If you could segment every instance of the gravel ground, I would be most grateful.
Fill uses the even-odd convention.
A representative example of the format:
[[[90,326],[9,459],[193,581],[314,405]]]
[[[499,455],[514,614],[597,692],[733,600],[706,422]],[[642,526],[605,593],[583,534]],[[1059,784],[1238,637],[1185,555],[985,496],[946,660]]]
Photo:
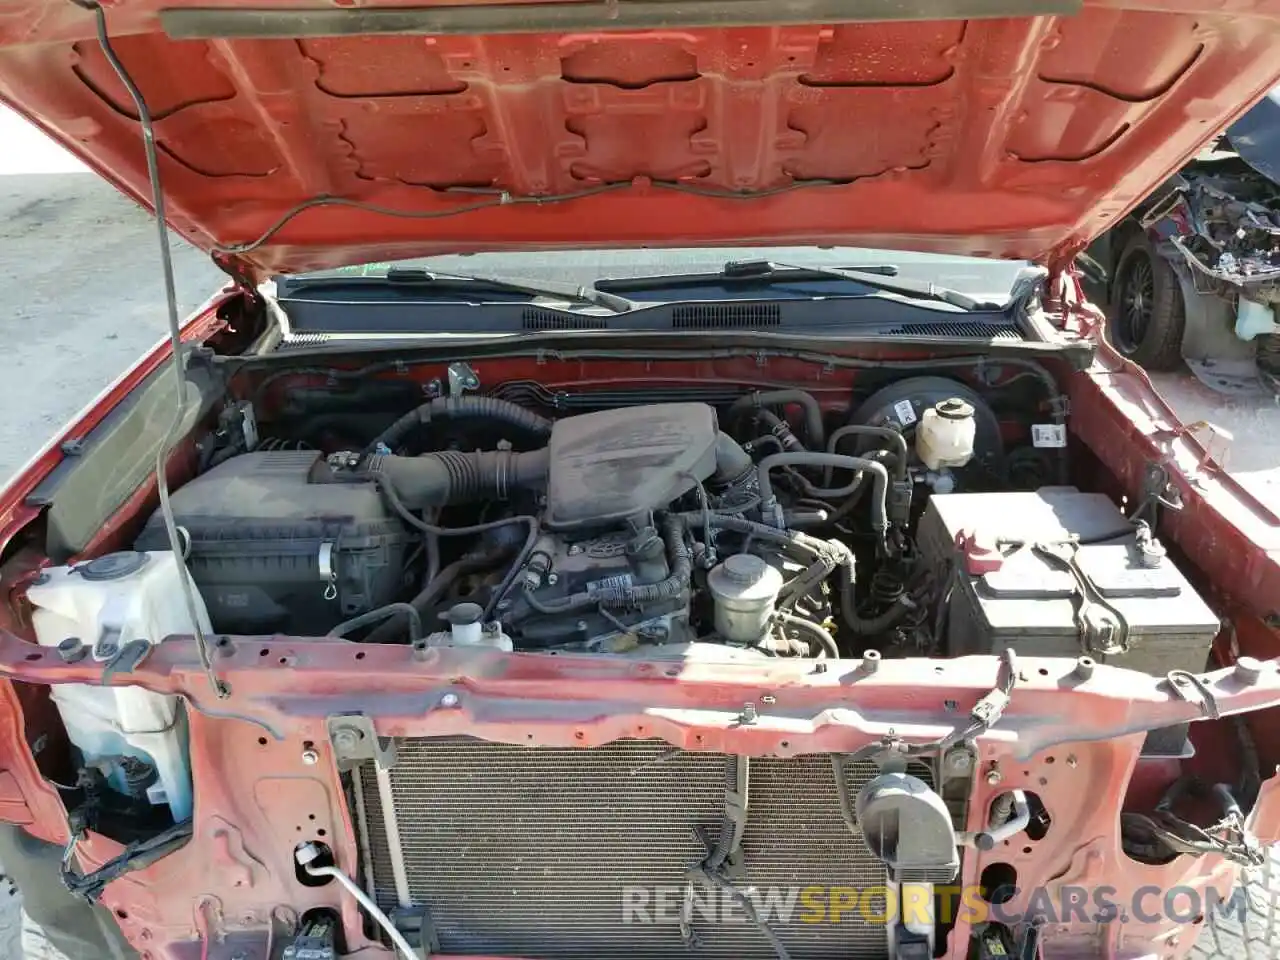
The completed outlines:
[[[0,315],[0,411],[0,478],[8,477],[38,451],[47,438],[165,333],[166,323],[154,230],[149,216],[0,106],[0,254],[0,301],[9,305]],[[1255,493],[1280,507],[1280,445],[1264,442],[1280,434],[1280,404],[1229,404],[1185,374],[1156,375],[1157,386],[1187,421],[1207,419],[1235,435],[1227,463]],[[184,313],[199,304],[224,278],[203,254],[176,240],[172,243],[180,305]],[[18,895],[7,879],[0,876],[0,960],[20,960]]]

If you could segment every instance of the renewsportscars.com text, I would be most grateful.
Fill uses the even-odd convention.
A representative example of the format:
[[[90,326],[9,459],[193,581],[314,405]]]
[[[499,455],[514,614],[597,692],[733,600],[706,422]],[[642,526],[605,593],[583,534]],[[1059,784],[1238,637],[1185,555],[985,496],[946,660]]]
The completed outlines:
[[[1103,885],[1092,887],[1066,885],[1033,890],[1024,908],[1013,909],[1014,890],[1006,888],[986,899],[980,886],[936,886],[930,896],[925,887],[905,885],[900,889],[882,886],[739,887],[735,892],[680,885],[626,887],[622,893],[622,922],[631,924],[738,923],[750,920],[740,897],[744,896],[759,921],[784,925],[795,923],[949,923],[962,919],[972,923],[995,921],[1010,925],[1026,922],[1063,923],[1154,923],[1167,921],[1188,925],[1227,916],[1243,919],[1248,909],[1243,888],[1238,886],[1226,897],[1184,886],[1138,888],[1131,898],[1121,900],[1115,888]]]

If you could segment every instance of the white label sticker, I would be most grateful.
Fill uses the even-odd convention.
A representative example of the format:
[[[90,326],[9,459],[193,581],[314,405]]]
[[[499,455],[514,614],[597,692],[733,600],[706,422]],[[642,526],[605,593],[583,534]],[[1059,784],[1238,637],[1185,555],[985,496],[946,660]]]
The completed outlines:
[[[915,423],[917,419],[912,402],[909,400],[905,399],[898,402],[894,405],[894,410],[898,418],[900,425],[904,427],[909,425]]]
[[[1058,424],[1033,424],[1032,429],[1032,443],[1035,448],[1066,448],[1066,429],[1064,425]]]
[[[588,582],[586,586],[587,593],[593,595],[602,591],[614,589],[628,590],[633,586],[633,578],[630,572],[603,578],[600,580]]]

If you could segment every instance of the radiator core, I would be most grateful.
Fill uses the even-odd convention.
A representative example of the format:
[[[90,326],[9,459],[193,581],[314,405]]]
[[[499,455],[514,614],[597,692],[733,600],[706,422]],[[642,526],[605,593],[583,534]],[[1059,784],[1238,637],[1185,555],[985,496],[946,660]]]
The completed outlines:
[[[714,843],[722,829],[730,758],[720,754],[681,752],[658,740],[628,740],[590,749],[521,747],[461,738],[401,739],[391,779],[411,899],[427,907],[443,952],[563,960],[578,958],[771,960],[777,955],[759,927],[740,914],[712,922],[694,914],[695,945],[688,944],[680,931],[678,894],[660,912],[656,899],[649,901],[651,923],[623,903],[639,904],[637,889],[681,891],[689,871],[708,854],[697,828]],[[885,885],[885,871],[843,821],[831,758],[823,754],[790,759],[750,760],[749,801],[739,888],[754,887],[759,898],[817,887],[818,904],[828,905],[831,888],[864,890]],[[765,918],[795,960],[885,958],[887,937],[883,923],[863,911],[853,910],[832,923],[829,912],[813,923],[812,892],[795,904],[788,922],[783,916],[783,900],[766,901]],[[388,912],[397,906],[379,796],[372,768],[361,771],[376,900]],[[850,799],[877,771],[872,763],[848,764],[845,774]],[[698,896],[720,898],[699,885]]]

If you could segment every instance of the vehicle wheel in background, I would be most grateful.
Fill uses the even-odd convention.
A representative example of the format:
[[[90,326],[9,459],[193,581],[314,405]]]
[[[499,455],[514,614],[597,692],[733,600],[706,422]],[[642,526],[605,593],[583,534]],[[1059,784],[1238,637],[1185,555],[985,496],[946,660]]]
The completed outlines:
[[[1280,846],[1269,849],[1268,859],[1260,868],[1245,870],[1242,877],[1243,900],[1238,902],[1242,909],[1216,911],[1208,916],[1188,960],[1269,960],[1277,955],[1276,944],[1280,942],[1280,892],[1277,888],[1280,872],[1277,861],[1280,856]]]
[[[1178,279],[1173,269],[1152,247],[1143,234],[1131,237],[1121,253],[1116,266],[1111,314],[1110,335],[1112,343],[1119,352],[1140,365],[1153,370],[1175,370],[1181,363],[1181,344],[1185,323],[1185,310]]]

